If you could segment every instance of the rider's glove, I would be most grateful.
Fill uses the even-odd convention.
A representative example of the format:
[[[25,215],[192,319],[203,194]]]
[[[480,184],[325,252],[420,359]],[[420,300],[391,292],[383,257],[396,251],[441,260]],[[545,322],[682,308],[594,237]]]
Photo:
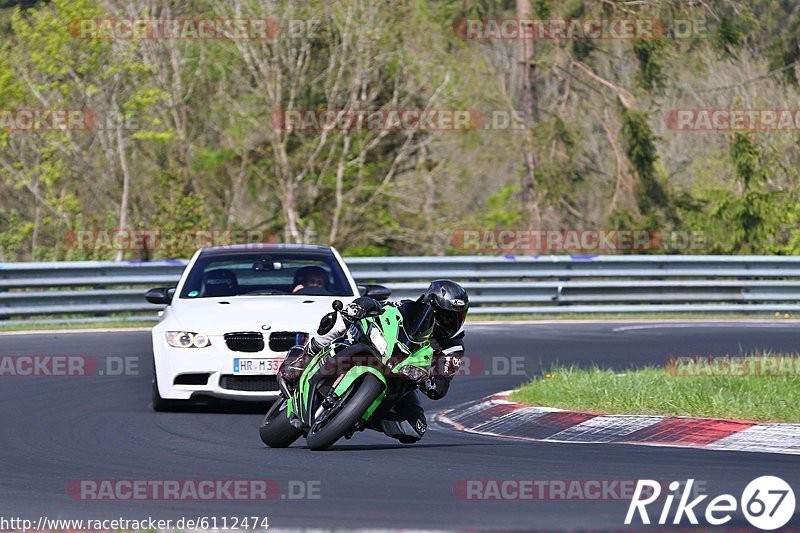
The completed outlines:
[[[380,310],[380,304],[374,299],[367,297],[361,297],[356,299],[341,310],[342,316],[351,323],[356,322],[373,314]]]
[[[431,344],[435,352],[434,359],[434,374],[442,376],[451,377],[455,375],[459,370],[463,362],[464,356],[464,349],[463,344],[460,340],[452,343],[452,345],[445,348],[441,347],[438,342],[432,341]]]
[[[441,375],[451,377],[457,373],[463,361],[463,352],[459,355],[446,355],[437,359],[437,366],[440,370]]]

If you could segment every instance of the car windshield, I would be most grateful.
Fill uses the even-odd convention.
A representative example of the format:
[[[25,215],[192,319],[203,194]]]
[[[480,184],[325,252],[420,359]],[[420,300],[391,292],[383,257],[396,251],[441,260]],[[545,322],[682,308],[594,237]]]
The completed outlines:
[[[287,295],[310,296],[354,296],[344,271],[333,254],[280,251],[267,253],[238,253],[201,255],[194,265],[180,293],[181,299],[190,299],[214,297]]]

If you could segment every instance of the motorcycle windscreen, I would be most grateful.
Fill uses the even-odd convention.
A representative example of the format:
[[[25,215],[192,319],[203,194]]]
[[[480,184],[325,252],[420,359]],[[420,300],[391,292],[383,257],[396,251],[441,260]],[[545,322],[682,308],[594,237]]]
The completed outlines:
[[[423,342],[431,335],[434,325],[434,312],[431,306],[415,301],[408,300],[403,302],[399,307],[400,312],[403,317],[403,328],[406,334],[411,341],[419,343]]]

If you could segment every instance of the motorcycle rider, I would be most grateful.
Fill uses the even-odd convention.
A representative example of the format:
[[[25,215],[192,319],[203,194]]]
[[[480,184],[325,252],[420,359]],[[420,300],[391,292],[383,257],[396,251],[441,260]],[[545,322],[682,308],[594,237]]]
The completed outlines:
[[[434,280],[417,301],[431,306],[434,312],[434,324],[429,338],[434,354],[431,374],[421,378],[416,387],[432,400],[441,399],[448,393],[450,382],[458,370],[464,355],[463,326],[469,306],[467,291],[458,283],[448,280]],[[288,353],[278,372],[279,376],[291,390],[295,387],[303,370],[312,358],[337,339],[344,335],[350,324],[372,314],[380,313],[381,304],[368,297],[359,297],[338,312],[331,312],[323,317],[316,335],[312,336],[304,347],[295,347]],[[412,443],[421,439],[427,428],[425,413],[416,389],[412,389],[393,407],[392,411],[378,421],[376,429],[404,443]],[[384,304],[397,306],[402,302]]]

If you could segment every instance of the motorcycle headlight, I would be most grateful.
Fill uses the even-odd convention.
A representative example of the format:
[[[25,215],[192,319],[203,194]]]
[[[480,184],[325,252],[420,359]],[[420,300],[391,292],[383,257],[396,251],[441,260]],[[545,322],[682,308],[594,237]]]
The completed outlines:
[[[383,358],[386,354],[388,349],[388,344],[385,338],[382,333],[379,329],[375,327],[371,327],[369,331],[369,337],[371,342],[376,349]]]
[[[201,333],[197,333],[182,331],[168,331],[166,334],[166,340],[169,346],[177,348],[202,348],[212,345],[208,335]]]

